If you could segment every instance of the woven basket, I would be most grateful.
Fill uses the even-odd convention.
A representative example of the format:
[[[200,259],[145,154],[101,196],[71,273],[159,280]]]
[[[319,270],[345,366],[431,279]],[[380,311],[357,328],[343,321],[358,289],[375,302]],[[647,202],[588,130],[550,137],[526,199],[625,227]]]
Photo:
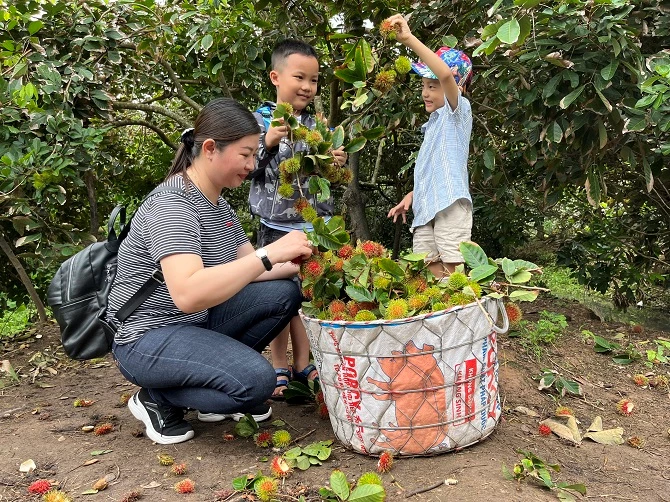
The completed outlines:
[[[322,321],[300,314],[306,327],[333,429],[338,439],[347,447],[364,454],[377,455],[385,451],[398,455],[433,455],[465,447],[481,440],[492,432],[501,414],[498,390],[498,367],[496,334],[507,331],[508,320],[501,301],[484,297],[480,302],[405,319],[362,322],[340,321]],[[503,327],[497,327],[498,312],[502,313]]]

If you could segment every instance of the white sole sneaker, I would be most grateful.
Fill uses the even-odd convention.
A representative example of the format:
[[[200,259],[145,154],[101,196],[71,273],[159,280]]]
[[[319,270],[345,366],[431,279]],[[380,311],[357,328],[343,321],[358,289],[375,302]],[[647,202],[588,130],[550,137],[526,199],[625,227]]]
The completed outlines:
[[[219,422],[224,420],[230,418],[237,422],[238,422],[246,415],[243,413],[225,414],[205,413],[199,412],[197,417],[199,421],[212,423],[215,422]],[[264,421],[270,418],[272,414],[272,410],[270,406],[267,413],[261,414],[252,414],[252,416],[256,422]]]
[[[145,407],[141,403],[137,403],[136,400],[137,394],[134,394],[128,402],[128,407],[133,416],[140,421],[144,423],[146,435],[153,441],[160,444],[177,444],[188,440],[194,437],[194,431],[190,430],[184,434],[176,436],[164,436],[155,430]]]

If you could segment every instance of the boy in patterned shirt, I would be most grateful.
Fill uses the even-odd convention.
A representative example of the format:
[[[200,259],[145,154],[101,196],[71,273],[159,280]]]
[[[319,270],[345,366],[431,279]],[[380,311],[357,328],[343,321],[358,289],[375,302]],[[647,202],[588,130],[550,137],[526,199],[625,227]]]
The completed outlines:
[[[416,160],[414,175],[414,190],[406,195],[388,214],[395,222],[400,215],[406,223],[406,214],[411,206],[415,215],[412,224],[413,240],[413,252],[428,253],[429,269],[438,278],[450,274],[463,259],[458,247],[461,242],[470,240],[472,224],[472,203],[469,191],[467,164],[472,123],[471,104],[462,94],[472,77],[472,65],[467,55],[455,49],[442,47],[435,54],[412,34],[405,19],[399,14],[387,19],[396,30],[396,39],[415,52],[422,62],[411,63],[413,71],[420,75],[423,81],[422,96],[426,109],[430,114],[429,120],[421,127],[425,135]]]

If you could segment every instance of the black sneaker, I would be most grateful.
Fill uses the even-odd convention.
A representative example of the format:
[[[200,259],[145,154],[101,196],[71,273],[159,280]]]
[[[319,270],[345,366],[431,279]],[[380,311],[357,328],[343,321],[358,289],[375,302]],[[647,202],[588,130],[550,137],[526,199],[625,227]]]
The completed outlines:
[[[218,422],[230,418],[236,421],[240,421],[245,415],[245,413],[221,414],[198,412],[198,420],[205,422]],[[260,422],[269,419],[272,414],[272,410],[270,406],[264,403],[263,403],[246,410],[246,413],[250,413],[256,422]]]
[[[153,441],[160,444],[173,444],[182,442],[190,439],[194,436],[194,432],[190,424],[184,420],[184,413],[182,409],[168,406],[162,406],[155,403],[146,389],[143,388],[128,401],[128,406],[133,416],[145,424],[147,436]]]

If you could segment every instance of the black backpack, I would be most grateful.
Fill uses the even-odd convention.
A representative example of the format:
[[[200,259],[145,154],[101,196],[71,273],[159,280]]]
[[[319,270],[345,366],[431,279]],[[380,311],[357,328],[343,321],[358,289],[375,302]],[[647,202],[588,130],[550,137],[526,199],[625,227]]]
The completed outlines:
[[[117,270],[117,256],[120,245],[129,232],[132,218],[126,223],[126,211],[124,206],[117,206],[111,213],[108,224],[108,236],[106,241],[91,244],[61,264],[48,289],[47,301],[52,308],[61,332],[61,338],[66,354],[73,359],[85,360],[103,356],[109,352],[117,329],[117,324],[126,320],[150,295],[158,286],[164,283],[162,271],[156,269],[142,286],[118,311],[111,323],[105,319],[109,295]],[[162,186],[154,189],[145,199],[157,193],[166,192],[184,193],[182,188]],[[117,238],[114,226],[119,217],[119,234]]]

